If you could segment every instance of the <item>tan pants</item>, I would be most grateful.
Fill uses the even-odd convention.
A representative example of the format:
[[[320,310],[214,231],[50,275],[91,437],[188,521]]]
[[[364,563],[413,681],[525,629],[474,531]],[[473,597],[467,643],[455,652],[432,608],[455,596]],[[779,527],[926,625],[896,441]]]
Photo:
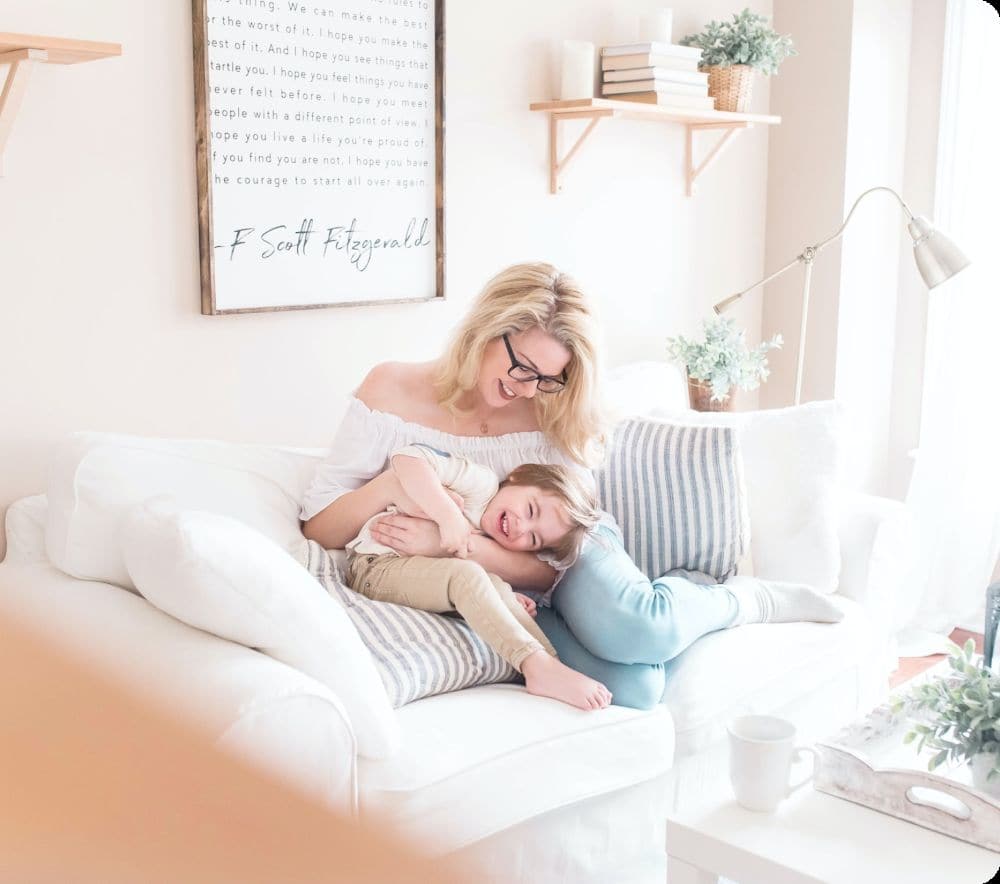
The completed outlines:
[[[457,611],[480,637],[519,672],[525,658],[541,649],[556,657],[555,650],[533,619],[516,599],[509,584],[489,573],[478,563],[464,559],[362,554],[353,556],[348,569],[348,578],[351,588],[371,599],[390,602],[436,613]]]

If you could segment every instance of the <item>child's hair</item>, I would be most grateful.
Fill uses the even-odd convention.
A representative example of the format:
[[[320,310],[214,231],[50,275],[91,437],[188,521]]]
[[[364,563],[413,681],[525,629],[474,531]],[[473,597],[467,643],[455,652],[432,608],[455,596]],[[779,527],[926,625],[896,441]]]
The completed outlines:
[[[556,497],[564,507],[573,528],[550,549],[558,556],[557,567],[564,568],[572,564],[578,556],[586,536],[599,522],[601,514],[597,507],[593,491],[577,472],[567,467],[558,465],[522,464],[514,469],[501,484],[501,487],[510,484],[535,487]]]

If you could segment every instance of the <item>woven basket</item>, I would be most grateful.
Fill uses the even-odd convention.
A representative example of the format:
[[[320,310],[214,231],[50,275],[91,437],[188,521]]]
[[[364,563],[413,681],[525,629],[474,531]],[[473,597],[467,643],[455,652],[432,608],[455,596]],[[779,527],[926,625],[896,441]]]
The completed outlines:
[[[715,110],[743,113],[749,112],[753,80],[754,69],[747,65],[709,66],[703,70],[708,73],[708,95],[715,99]]]
[[[711,384],[688,376],[688,393],[690,407],[696,411],[705,412],[728,412],[733,410],[735,395],[735,387],[731,389],[729,394],[722,400],[712,399],[712,391]]]

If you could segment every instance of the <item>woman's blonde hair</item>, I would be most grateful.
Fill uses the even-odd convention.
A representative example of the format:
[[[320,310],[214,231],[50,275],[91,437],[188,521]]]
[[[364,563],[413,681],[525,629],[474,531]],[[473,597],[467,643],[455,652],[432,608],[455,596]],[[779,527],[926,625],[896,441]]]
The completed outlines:
[[[574,461],[590,466],[600,458],[605,440],[606,427],[599,385],[602,364],[597,323],[590,303],[572,278],[546,263],[528,263],[511,266],[489,281],[454,334],[448,349],[440,363],[435,383],[440,403],[453,411],[459,411],[457,404],[463,394],[476,386],[486,345],[502,335],[540,328],[565,346],[572,356],[565,370],[568,381],[560,393],[536,395],[534,402],[540,428],[552,442]]]
[[[558,560],[556,564],[560,568],[567,568],[576,561],[586,536],[599,522],[601,514],[597,507],[593,491],[580,475],[570,468],[559,465],[535,464],[522,464],[515,468],[502,483],[501,487],[508,485],[537,488],[554,496],[560,503],[572,527],[564,537],[551,547]]]

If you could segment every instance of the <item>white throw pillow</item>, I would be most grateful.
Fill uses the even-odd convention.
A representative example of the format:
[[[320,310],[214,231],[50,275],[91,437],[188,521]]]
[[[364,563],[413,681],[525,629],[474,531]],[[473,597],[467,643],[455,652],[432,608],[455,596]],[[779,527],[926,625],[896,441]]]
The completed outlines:
[[[297,506],[317,460],[304,452],[263,446],[210,441],[157,439],[104,433],[74,433],[58,451],[49,477],[45,548],[53,565],[72,576],[108,582],[133,589],[115,534],[122,516],[133,506],[153,496],[170,495],[179,507],[227,514],[248,524],[287,550],[302,542]]]
[[[661,361],[644,361],[624,364],[608,371],[605,377],[605,393],[608,406],[614,418],[638,417],[648,415],[657,409],[667,409],[676,414],[683,413],[688,407],[687,379],[684,368],[672,363]]]
[[[822,592],[834,592],[838,587],[840,565],[839,522],[839,496],[842,449],[842,410],[835,401],[821,401],[782,409],[716,414],[684,411],[683,421],[740,428],[752,539],[751,547],[754,574],[759,577],[807,584]],[[652,415],[677,418],[677,410],[655,409]]]
[[[231,518],[213,513],[177,508],[165,499],[155,499],[132,508],[121,522],[120,551],[131,578],[141,595],[161,610],[190,625],[260,651],[317,679],[336,693],[345,706],[357,738],[359,754],[372,759],[388,758],[399,746],[399,726],[375,665],[345,611],[294,558],[259,532]]]

